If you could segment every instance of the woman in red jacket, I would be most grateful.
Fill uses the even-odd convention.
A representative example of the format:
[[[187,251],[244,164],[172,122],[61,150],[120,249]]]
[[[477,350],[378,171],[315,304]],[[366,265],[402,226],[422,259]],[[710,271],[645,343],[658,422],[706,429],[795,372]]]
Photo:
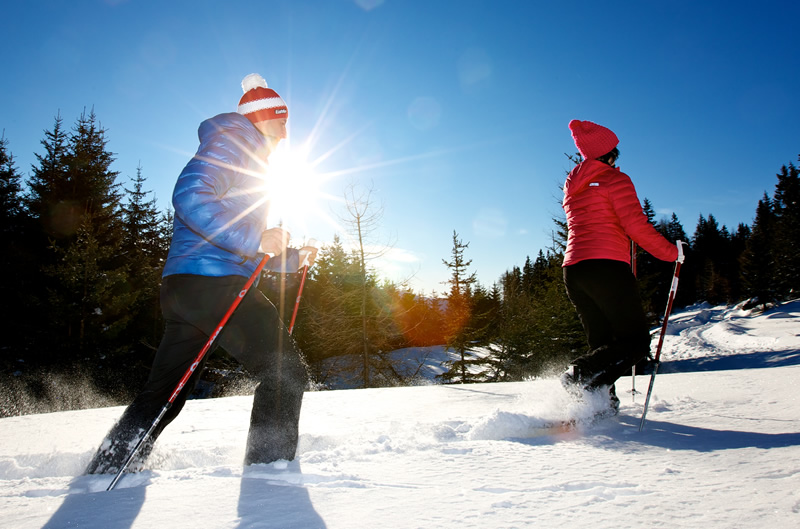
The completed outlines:
[[[608,387],[611,404],[615,412],[619,404],[614,388],[615,381],[648,355],[650,348],[649,326],[642,306],[636,281],[630,266],[630,239],[659,260],[672,261],[678,258],[678,248],[657,232],[645,215],[630,178],[614,166],[619,154],[617,136],[609,129],[588,121],[572,120],[569,125],[574,141],[584,160],[572,170],[565,182],[563,206],[566,214],[569,235],[563,263],[563,274],[568,295],[578,313],[587,337],[589,352],[575,360],[562,376],[562,383],[569,389],[593,391]]]

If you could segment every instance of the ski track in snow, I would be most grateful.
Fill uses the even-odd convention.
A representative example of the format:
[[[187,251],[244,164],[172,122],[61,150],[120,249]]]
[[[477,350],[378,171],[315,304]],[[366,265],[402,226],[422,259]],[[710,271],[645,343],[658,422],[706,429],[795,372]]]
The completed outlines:
[[[800,352],[796,349],[799,333],[797,322],[800,317],[800,301],[793,301],[782,306],[780,311],[754,315],[749,311],[721,306],[698,305],[670,317],[662,350],[662,372],[688,372],[702,370],[720,370],[747,367],[767,367],[785,365],[795,365],[800,362]],[[654,353],[657,339],[653,339]]]

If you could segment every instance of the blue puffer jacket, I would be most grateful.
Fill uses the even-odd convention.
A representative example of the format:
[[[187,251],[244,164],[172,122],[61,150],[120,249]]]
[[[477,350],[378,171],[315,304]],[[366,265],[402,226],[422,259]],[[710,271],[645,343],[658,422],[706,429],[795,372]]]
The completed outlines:
[[[264,169],[257,159],[264,161],[267,151],[267,141],[248,119],[237,113],[224,113],[202,122],[198,130],[200,144],[196,154],[187,164],[178,178],[173,195],[174,219],[172,241],[162,276],[189,274],[208,276],[250,276],[263,256],[258,252],[262,233],[266,228],[269,205],[263,174]],[[275,271],[297,271],[299,259],[297,250],[288,250],[284,254],[268,263],[268,268]]]

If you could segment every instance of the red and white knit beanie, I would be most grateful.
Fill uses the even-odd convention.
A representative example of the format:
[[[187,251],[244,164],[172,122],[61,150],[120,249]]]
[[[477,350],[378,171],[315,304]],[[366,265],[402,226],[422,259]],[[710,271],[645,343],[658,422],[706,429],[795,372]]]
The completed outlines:
[[[288,108],[282,98],[273,90],[268,87],[266,82],[261,75],[253,73],[246,76],[242,81],[242,87],[244,94],[241,98],[238,105],[238,112],[248,118],[251,122],[256,123],[267,120],[283,118],[288,118]]]
[[[607,128],[589,121],[572,120],[568,125],[576,146],[585,160],[593,160],[610,152],[618,145],[619,141],[614,132]]]

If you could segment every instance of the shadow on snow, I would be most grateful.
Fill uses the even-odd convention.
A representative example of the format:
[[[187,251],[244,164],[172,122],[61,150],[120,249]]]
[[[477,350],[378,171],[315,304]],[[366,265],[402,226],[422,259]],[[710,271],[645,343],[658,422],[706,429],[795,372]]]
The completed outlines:
[[[800,350],[787,350],[785,351],[753,352],[749,353],[729,355],[720,355],[676,360],[664,361],[659,369],[659,373],[676,373],[729,370],[765,368],[800,365]]]

